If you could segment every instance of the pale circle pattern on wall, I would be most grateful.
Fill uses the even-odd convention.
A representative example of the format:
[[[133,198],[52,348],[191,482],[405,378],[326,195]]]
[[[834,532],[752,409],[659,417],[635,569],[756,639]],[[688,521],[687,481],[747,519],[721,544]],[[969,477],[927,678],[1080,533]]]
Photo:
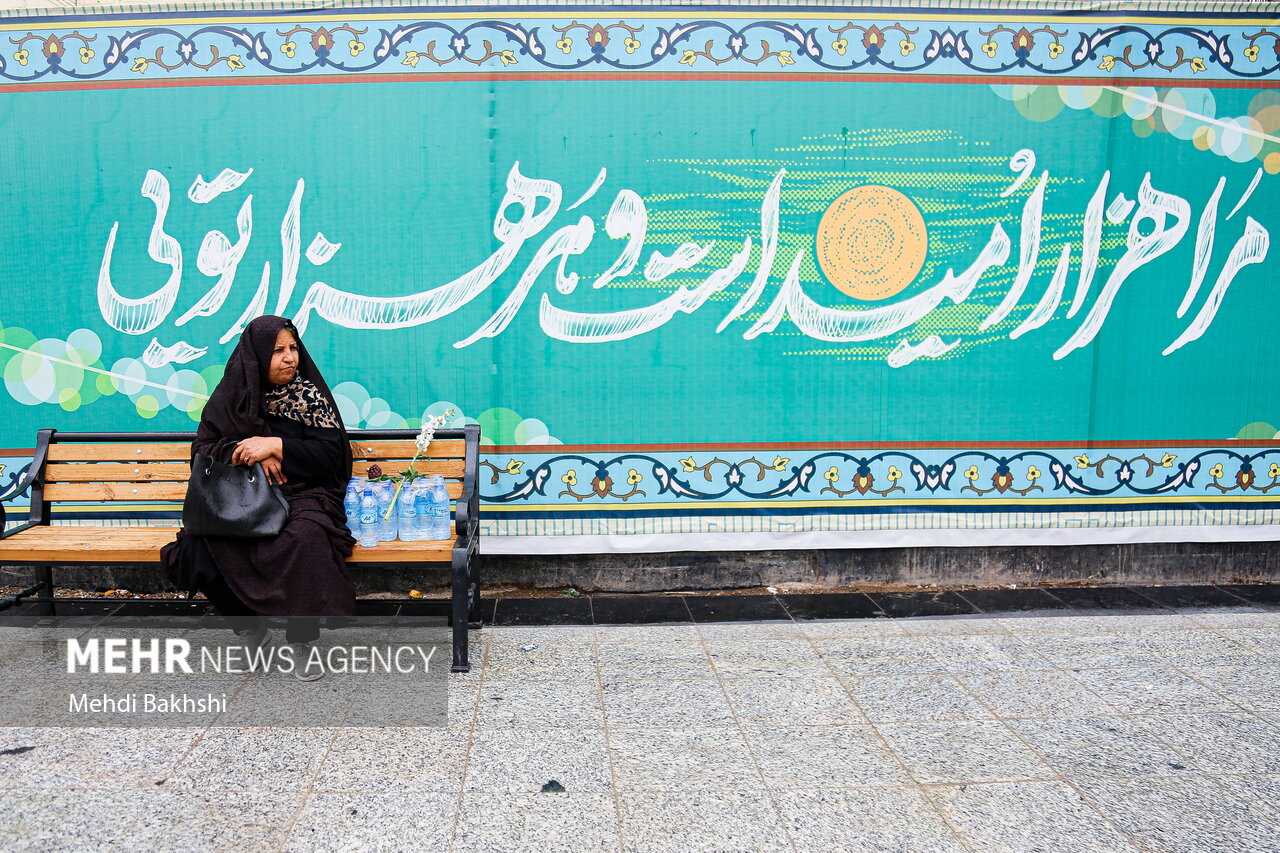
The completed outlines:
[[[108,368],[102,361],[102,341],[93,330],[77,329],[65,338],[40,338],[20,327],[4,327],[0,329],[0,369],[7,394],[15,401],[28,406],[55,405],[71,413],[103,397],[119,394],[130,400],[138,416],[150,420],[169,409],[184,413],[191,421],[198,422],[210,394],[221,379],[226,366],[217,363],[198,371],[166,365],[151,368],[138,358],[119,357]],[[425,418],[453,409],[455,413],[445,427],[458,428],[470,424],[481,424],[483,445],[561,445],[541,419],[526,418],[511,409],[499,407],[487,409],[476,418],[465,416],[462,406],[444,400],[432,404],[418,417],[406,417],[395,411],[387,400],[374,396],[359,382],[343,381],[331,388],[345,426],[354,429],[417,429]]]
[[[1251,98],[1243,115],[1219,115],[1215,94],[1208,88],[1156,88],[1152,87],[993,85],[992,90],[1000,97],[1011,102],[1022,116],[1036,122],[1050,121],[1065,107],[1079,111],[1089,110],[1105,118],[1126,117],[1136,137],[1145,138],[1157,133],[1166,133],[1178,139],[1189,141],[1198,148],[1240,163],[1257,160],[1267,174],[1280,174],[1280,91],[1262,90]]]

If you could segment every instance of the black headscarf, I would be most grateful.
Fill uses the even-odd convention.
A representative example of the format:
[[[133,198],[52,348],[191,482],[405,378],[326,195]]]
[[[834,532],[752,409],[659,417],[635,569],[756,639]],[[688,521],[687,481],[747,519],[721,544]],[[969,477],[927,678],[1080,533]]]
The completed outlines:
[[[205,406],[192,448],[193,454],[198,452],[227,462],[236,444],[246,437],[272,435],[266,420],[266,393],[276,387],[269,380],[269,367],[279,332],[287,328],[298,343],[298,368],[296,376],[313,384],[336,414],[338,408],[329,387],[308,353],[294,324],[287,318],[267,314],[249,322],[227,363],[223,376]],[[344,457],[343,483],[351,477],[352,459],[347,433],[338,417],[338,430],[341,434]]]

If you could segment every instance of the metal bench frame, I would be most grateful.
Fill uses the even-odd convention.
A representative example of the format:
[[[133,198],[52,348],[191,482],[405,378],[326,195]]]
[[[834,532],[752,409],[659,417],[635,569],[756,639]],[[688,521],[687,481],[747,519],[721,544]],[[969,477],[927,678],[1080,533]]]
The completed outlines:
[[[435,440],[465,440],[462,491],[456,502],[454,519],[457,539],[451,553],[451,586],[450,619],[452,627],[452,672],[467,672],[470,668],[468,652],[468,628],[480,628],[479,523],[478,466],[480,430],[479,425],[468,425],[460,429],[440,429],[434,433]],[[24,479],[6,499],[10,500],[30,490],[30,519],[22,525],[0,533],[0,539],[6,539],[33,527],[51,525],[51,503],[44,499],[45,472],[50,446],[57,443],[130,442],[146,443],[191,442],[194,432],[114,433],[60,432],[54,429],[40,429],[38,433],[33,460]],[[72,565],[95,565],[71,560],[49,561],[6,560],[7,564],[32,566],[36,572],[36,584],[0,600],[0,611],[25,599],[44,605],[47,615],[55,615],[53,567]],[[417,437],[416,429],[392,430],[349,430],[349,441],[411,440]],[[399,568],[438,565],[443,561],[431,559],[419,561],[376,562],[362,559],[360,566]],[[159,563],[115,563],[111,565],[153,566]],[[43,589],[48,595],[37,596]]]

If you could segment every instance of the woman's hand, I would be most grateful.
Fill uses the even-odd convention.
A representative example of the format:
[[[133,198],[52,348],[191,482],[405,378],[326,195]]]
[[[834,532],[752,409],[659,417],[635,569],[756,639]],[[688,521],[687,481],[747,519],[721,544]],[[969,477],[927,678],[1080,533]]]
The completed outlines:
[[[262,468],[270,483],[278,485],[283,485],[287,480],[283,472],[281,461],[274,457],[269,457],[261,462]]]
[[[282,469],[282,442],[280,438],[255,436],[239,441],[231,456],[231,463],[250,466],[260,462],[270,483],[280,485],[287,481]]]
[[[273,459],[278,462],[282,461],[282,442],[281,438],[254,436],[238,442],[231,456],[231,464],[251,466],[255,463],[261,462],[265,464],[268,459]]]

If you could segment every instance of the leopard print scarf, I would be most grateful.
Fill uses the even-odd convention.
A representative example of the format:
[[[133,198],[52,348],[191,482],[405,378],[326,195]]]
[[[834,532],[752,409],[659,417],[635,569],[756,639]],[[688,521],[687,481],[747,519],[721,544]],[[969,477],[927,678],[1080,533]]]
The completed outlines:
[[[274,387],[266,393],[266,412],[271,415],[296,421],[310,427],[337,428],[341,426],[337,413],[321,391],[312,383],[299,375],[287,384]]]

